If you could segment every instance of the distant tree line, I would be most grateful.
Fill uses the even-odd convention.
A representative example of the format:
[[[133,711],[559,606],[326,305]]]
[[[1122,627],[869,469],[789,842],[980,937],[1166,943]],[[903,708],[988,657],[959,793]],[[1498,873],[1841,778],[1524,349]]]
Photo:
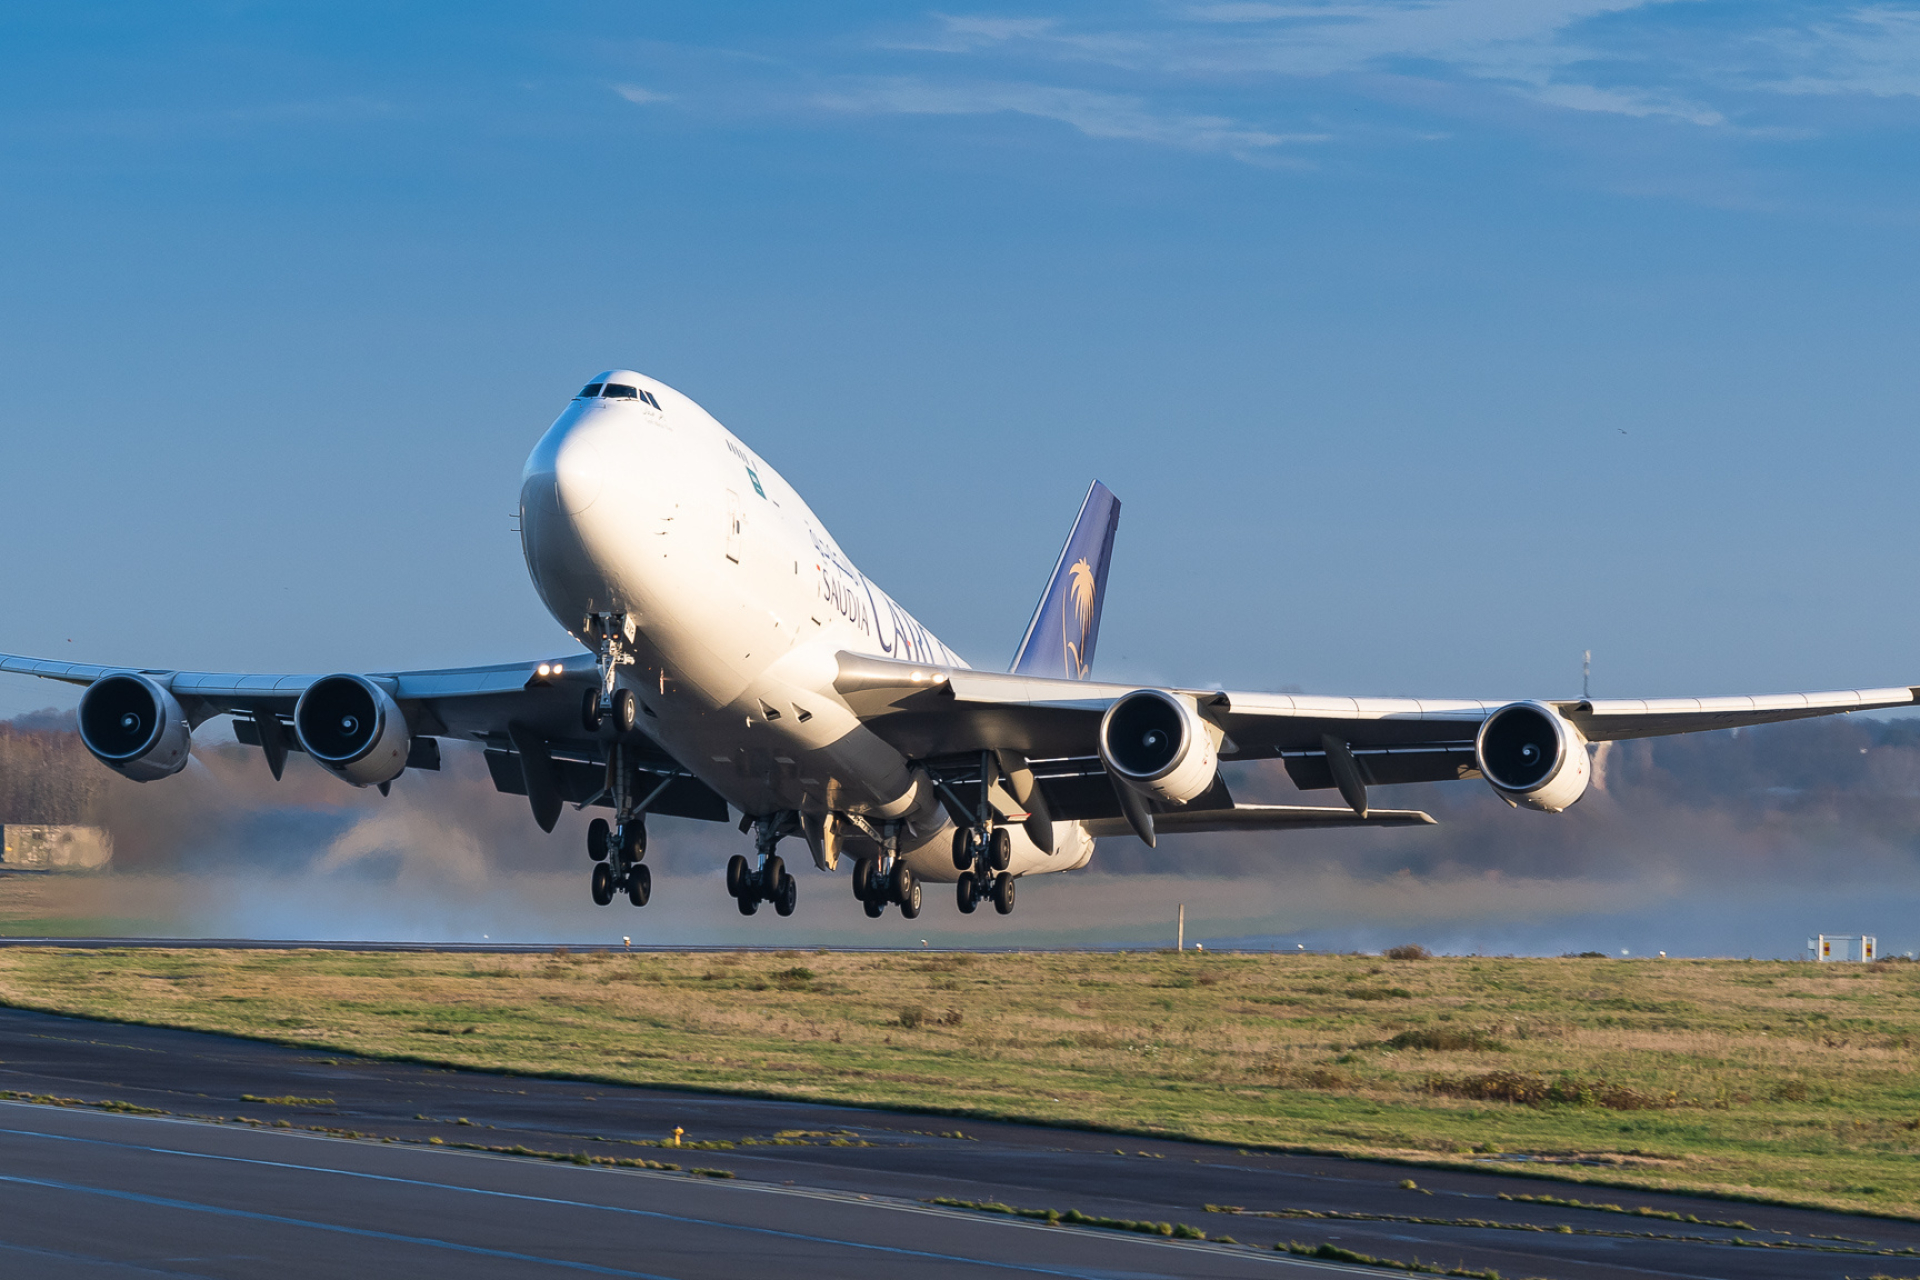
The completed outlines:
[[[28,728],[17,723],[0,721],[0,823],[55,824],[98,823],[110,775],[87,752],[75,732],[60,727]]]

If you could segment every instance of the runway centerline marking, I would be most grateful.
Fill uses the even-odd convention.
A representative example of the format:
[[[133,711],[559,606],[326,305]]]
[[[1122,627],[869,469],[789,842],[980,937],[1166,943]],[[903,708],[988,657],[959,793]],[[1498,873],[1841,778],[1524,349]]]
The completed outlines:
[[[434,1181],[296,1163],[176,1149],[37,1131],[0,1128],[0,1134],[207,1160],[324,1174],[481,1196],[644,1217],[657,1220],[840,1247],[1031,1274],[1066,1277],[1070,1280],[1094,1280],[1111,1272],[1064,1270],[1037,1265],[996,1261],[808,1234],[643,1209],[441,1183]],[[265,1220],[310,1226],[317,1229],[362,1234],[491,1254],[497,1251],[422,1238],[398,1236],[375,1231],[184,1202],[176,1202],[124,1192],[0,1175],[0,1182],[12,1181],[103,1195],[133,1198],[145,1202],[185,1208],[201,1208],[210,1213],[256,1217]],[[549,1262],[553,1265],[594,1270],[604,1274],[643,1277],[647,1280],[668,1280],[645,1273],[622,1271],[523,1255],[501,1253],[497,1256]],[[959,1218],[967,1215],[941,1213],[919,1205],[897,1205],[884,1200],[866,1200],[863,1196],[859,1202],[873,1208]],[[1301,1259],[1271,1259],[1253,1253],[1248,1260],[1291,1262],[1301,1266]],[[1146,1240],[1129,1240],[1115,1236],[1111,1242],[1125,1244],[1155,1244]],[[994,1226],[1018,1227],[1030,1224],[995,1221]],[[774,1190],[785,1193],[785,1188],[751,1188],[757,1190]],[[455,1150],[444,1154],[483,1154]],[[621,1170],[624,1174],[644,1172]]]

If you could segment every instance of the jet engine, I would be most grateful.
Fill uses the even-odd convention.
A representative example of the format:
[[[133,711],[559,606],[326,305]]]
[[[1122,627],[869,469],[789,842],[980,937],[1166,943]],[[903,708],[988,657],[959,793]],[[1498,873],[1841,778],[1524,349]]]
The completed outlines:
[[[171,776],[185,767],[189,758],[191,730],[185,710],[167,689],[145,675],[116,673],[93,682],[82,695],[78,707],[78,725],[83,744],[103,764],[134,781],[143,782]]]
[[[1213,785],[1218,765],[1214,742],[1204,721],[1187,701],[1158,690],[1145,689],[1125,695],[1110,706],[1099,725],[1098,754],[1109,773],[1138,794],[1181,806],[1205,793]]]
[[[1585,792],[1591,779],[1591,766],[1584,738],[1572,724],[1548,706],[1535,702],[1520,702],[1497,709],[1484,722],[1475,741],[1476,764],[1497,793],[1513,804],[1544,812],[1559,812],[1573,805]]]
[[[378,685],[359,675],[335,674],[316,681],[301,696],[294,711],[294,731],[301,746],[316,763],[356,786],[378,785],[395,779],[405,767],[411,742],[410,729],[398,704]]]

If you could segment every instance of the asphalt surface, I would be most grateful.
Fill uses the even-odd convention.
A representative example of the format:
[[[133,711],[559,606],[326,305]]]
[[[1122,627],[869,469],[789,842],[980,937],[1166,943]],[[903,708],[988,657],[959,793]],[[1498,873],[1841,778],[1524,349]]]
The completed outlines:
[[[1441,1171],[1331,1158],[1246,1154],[1218,1147],[880,1111],[454,1071],[173,1031],[0,1009],[0,1120],[0,1276],[531,1275],[547,1270],[690,1279],[779,1273],[788,1278],[1016,1273],[1086,1277],[1229,1277],[1352,1272],[1353,1268],[1274,1252],[1276,1241],[1329,1246],[1376,1257],[1563,1280],[1658,1276],[1838,1278],[1920,1274],[1920,1223],[1588,1187],[1500,1171]],[[930,1202],[942,1198],[1191,1226],[1230,1245],[1039,1222]],[[1699,1220],[1517,1202],[1518,1195],[1547,1195]],[[679,1165],[675,1170],[571,1163],[566,1158]]]

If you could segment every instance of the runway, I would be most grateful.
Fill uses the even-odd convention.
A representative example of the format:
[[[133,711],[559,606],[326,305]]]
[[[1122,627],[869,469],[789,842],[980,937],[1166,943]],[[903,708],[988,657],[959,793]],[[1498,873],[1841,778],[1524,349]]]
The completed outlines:
[[[1017,1274],[1086,1277],[1228,1277],[1381,1272],[1274,1252],[1279,1240],[1521,1277],[1579,1280],[1656,1276],[1820,1278],[1920,1272],[1920,1225],[1699,1198],[1615,1191],[1490,1172],[1444,1172],[1333,1158],[1244,1154],[1216,1147],[849,1108],[445,1070],[183,1032],[0,1010],[0,1115],[0,1270],[9,1276],[526,1275],[544,1271],[693,1280],[733,1276],[834,1277]],[[937,1198],[1187,1225],[1234,1245],[1047,1223],[929,1203]],[[1523,1203],[1501,1195],[1551,1195],[1702,1220]],[[566,1163],[568,1157],[680,1165],[666,1170]],[[456,1146],[544,1152],[550,1160]]]

